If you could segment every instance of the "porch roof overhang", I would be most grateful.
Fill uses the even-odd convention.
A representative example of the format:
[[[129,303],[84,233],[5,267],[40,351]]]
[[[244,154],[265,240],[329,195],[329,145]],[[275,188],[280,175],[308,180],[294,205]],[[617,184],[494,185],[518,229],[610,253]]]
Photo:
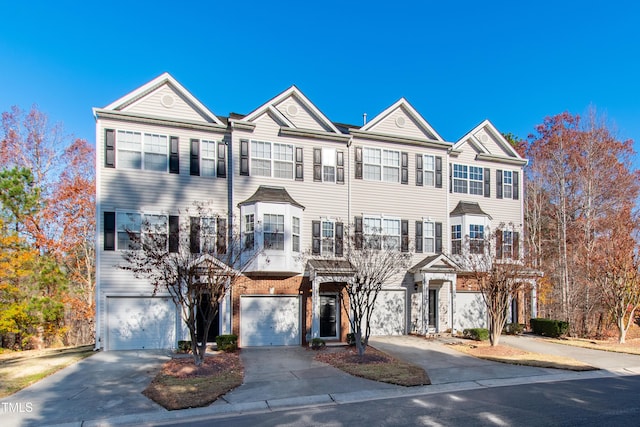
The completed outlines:
[[[436,255],[427,256],[408,270],[411,274],[412,272],[416,281],[421,281],[423,274],[428,273],[444,274],[449,275],[454,275],[462,270],[459,265],[445,254],[434,254]]]
[[[332,276],[349,277],[356,273],[349,261],[337,259],[312,259],[307,262],[308,268],[312,276]]]

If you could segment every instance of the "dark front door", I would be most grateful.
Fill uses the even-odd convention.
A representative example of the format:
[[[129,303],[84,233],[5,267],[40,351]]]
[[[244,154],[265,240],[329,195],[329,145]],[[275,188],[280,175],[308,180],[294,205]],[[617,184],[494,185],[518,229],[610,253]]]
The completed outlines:
[[[428,328],[436,328],[437,304],[437,290],[433,289],[429,289],[428,292]]]
[[[208,313],[210,313],[213,308],[211,305],[210,298],[205,297],[198,305],[196,315],[196,324],[197,338],[200,343],[203,337],[204,329],[204,320]],[[207,336],[207,342],[215,342],[216,337],[219,335],[219,313],[216,309],[216,313],[209,329]]]
[[[320,337],[337,337],[337,295],[320,295]]]

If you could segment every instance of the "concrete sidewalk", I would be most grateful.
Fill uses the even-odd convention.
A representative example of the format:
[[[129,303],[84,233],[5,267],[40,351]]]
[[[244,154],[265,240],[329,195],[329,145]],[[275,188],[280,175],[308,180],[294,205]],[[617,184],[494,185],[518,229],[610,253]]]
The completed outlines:
[[[1,401],[0,410],[3,426],[44,425],[64,424],[77,426],[122,425],[151,425],[166,420],[175,420],[206,415],[260,412],[311,405],[331,405],[394,397],[405,397],[509,385],[640,374],[640,356],[621,355],[548,343],[531,337],[507,337],[504,343],[540,353],[559,352],[602,368],[600,371],[577,372],[517,366],[480,360],[448,348],[444,343],[411,336],[372,338],[372,345],[399,358],[421,366],[428,372],[433,385],[407,388],[357,378],[313,359],[316,352],[300,347],[250,348],[240,350],[245,370],[245,383],[208,407],[168,412],[140,394],[169,355],[165,353],[148,351],[99,353]],[[27,403],[31,403],[31,412],[15,411],[21,403],[24,409]],[[11,403],[13,412],[2,409],[3,402]]]

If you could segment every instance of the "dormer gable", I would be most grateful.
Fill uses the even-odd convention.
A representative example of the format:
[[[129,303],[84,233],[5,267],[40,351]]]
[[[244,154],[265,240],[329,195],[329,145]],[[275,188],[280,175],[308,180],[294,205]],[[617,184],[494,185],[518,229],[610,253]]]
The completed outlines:
[[[442,138],[431,126],[411,105],[405,98],[401,98],[395,103],[376,116],[358,130],[361,132],[368,132],[376,134],[383,134],[392,135],[431,141],[444,142]]]
[[[122,113],[126,115],[152,117],[174,121],[178,120],[199,123],[205,123],[226,127],[224,123],[176,80],[170,74],[165,72],[154,79],[101,109],[96,110],[97,114],[104,112],[113,112]]]
[[[452,153],[459,153],[469,148],[475,151],[477,160],[491,160],[523,166],[527,164],[527,160],[522,158],[508,141],[502,135],[489,120],[485,120],[461,138],[453,146]]]

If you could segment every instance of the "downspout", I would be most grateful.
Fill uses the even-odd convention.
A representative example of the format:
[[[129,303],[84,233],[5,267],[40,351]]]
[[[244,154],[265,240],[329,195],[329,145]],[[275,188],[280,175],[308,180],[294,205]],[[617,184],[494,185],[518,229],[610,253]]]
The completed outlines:
[[[351,148],[353,141],[352,135],[347,143],[347,157],[348,155],[347,164],[347,186],[348,190],[347,197],[347,224],[350,224],[351,216]]]
[[[229,131],[228,140],[226,141],[227,151],[227,172],[227,187],[228,209],[228,241],[233,243],[235,225],[233,219],[234,219],[233,208],[233,179],[234,175],[233,140],[233,122],[231,121],[229,125]],[[233,334],[233,287],[229,286],[227,293],[229,302],[228,307],[228,313],[224,313],[228,316],[228,334]],[[240,226],[239,222],[237,234],[238,233],[237,239],[241,239]],[[231,259],[236,258],[232,255]]]
[[[101,180],[101,175],[99,161],[100,154],[104,152],[98,148],[98,143],[100,136],[98,118],[96,110],[94,108],[94,119],[96,122],[96,154],[95,159],[96,181],[96,201],[95,222],[96,226],[95,235],[95,255],[96,253],[95,276],[95,336],[94,351],[100,350],[100,344],[102,341],[101,333],[100,310],[101,306],[100,299],[101,268],[100,251],[100,239],[101,235],[99,230],[101,206],[101,194],[100,190]]]

